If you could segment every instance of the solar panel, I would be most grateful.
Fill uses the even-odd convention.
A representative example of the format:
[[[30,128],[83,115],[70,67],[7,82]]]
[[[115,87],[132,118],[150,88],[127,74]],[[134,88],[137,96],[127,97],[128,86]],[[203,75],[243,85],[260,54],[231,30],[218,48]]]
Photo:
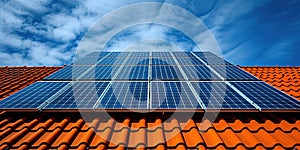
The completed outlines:
[[[100,108],[111,109],[147,109],[148,105],[148,82],[112,82],[111,85],[105,94],[101,99],[99,105],[95,108],[102,109]]]
[[[81,79],[85,79],[102,80],[111,80],[117,73],[121,66],[95,66],[95,68],[91,70],[83,76],[82,75]]]
[[[81,58],[77,60],[72,64],[74,65],[89,65],[96,64],[98,60],[98,57],[84,57],[82,58]]]
[[[211,66],[215,71],[227,80],[231,80],[240,81],[247,80],[249,81],[254,80],[258,81],[258,79],[252,75],[239,68],[235,66],[229,65],[223,66],[225,65],[214,65],[212,66]]]
[[[102,59],[96,64],[101,65],[119,65],[123,64],[126,59],[126,57],[106,57]]]
[[[176,64],[173,58],[171,57],[152,57],[151,64],[154,65],[176,65]]]
[[[125,63],[124,61],[124,65],[149,65],[149,58],[147,57],[129,57]]]
[[[225,82],[191,82],[192,85],[195,90],[198,94],[206,108],[207,109],[257,109],[240,95],[226,84]]]
[[[8,97],[1,101],[0,102],[0,109],[10,108],[19,109],[23,108],[24,109],[35,109],[48,99],[55,94],[69,83],[70,82],[37,82],[27,87]]]
[[[165,65],[161,66],[152,66],[151,70],[152,72],[152,74],[151,79],[156,80],[180,80],[184,79],[184,78],[181,73],[178,67],[176,66],[172,66]]]
[[[171,52],[174,56],[174,57],[178,58],[176,57],[194,57],[194,55],[190,52]]]
[[[44,108],[45,109],[78,109],[76,108],[85,109],[93,109],[93,107],[102,93],[109,83],[110,82],[73,82],[72,85],[68,85],[69,87],[68,89],[57,97]]]
[[[130,55],[130,57],[144,57],[148,58],[150,56],[150,52],[131,52]]]
[[[232,64],[225,60],[219,57],[202,57],[201,59],[209,65],[232,65]]]
[[[172,57],[172,55],[168,52],[152,52],[151,56],[154,57]]]
[[[176,60],[178,61],[179,65],[204,65],[200,60],[195,57],[177,57]]]
[[[297,100],[291,97],[269,85],[263,82],[229,82],[244,94],[251,100],[261,108],[264,109],[300,109],[300,101]]]
[[[175,108],[181,109],[194,108],[194,109],[198,108],[202,109],[198,102],[196,97],[193,94],[191,90],[186,82],[151,82],[151,108],[154,109],[177,109]]]
[[[210,57],[220,57],[211,52],[193,52],[194,54],[201,58]]]
[[[123,66],[120,71],[122,73],[120,73],[113,79],[122,80],[146,80],[147,82],[148,78],[148,74],[149,66],[142,66],[138,65],[140,66]]]
[[[196,81],[203,80],[220,80],[220,78],[206,66],[201,66],[203,65],[198,66],[198,65],[196,66],[181,66],[182,69],[186,75],[188,79],[189,80],[193,81],[194,80],[198,80]]]
[[[76,79],[85,72],[89,69],[90,69],[91,66],[67,66],[57,71],[44,79],[47,80],[65,80],[69,81],[73,79]]]

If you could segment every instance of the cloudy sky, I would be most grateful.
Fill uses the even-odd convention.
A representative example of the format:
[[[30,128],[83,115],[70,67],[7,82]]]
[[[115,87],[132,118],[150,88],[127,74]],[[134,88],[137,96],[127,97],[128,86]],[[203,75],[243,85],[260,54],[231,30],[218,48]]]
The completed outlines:
[[[179,1],[174,2],[168,1],[155,1],[161,3],[174,5],[186,10],[200,19],[213,35],[217,42],[223,57],[235,64],[240,65],[259,65],[263,66],[278,65],[300,65],[299,57],[300,55],[300,0],[246,0],[230,1],[226,0],[222,1],[205,0]],[[38,66],[42,65],[53,66],[68,64],[73,61],[77,53],[77,48],[80,44],[82,39],[91,28],[105,16],[119,9],[137,3],[137,1],[94,0],[80,1],[76,1],[32,0],[28,1],[20,0],[2,0],[0,3],[0,65],[19,66],[29,65],[30,66]],[[181,31],[159,24],[150,23],[148,24],[138,24],[127,28],[114,35],[105,46],[105,50],[122,50],[126,48],[140,48],[137,43],[143,42],[148,44],[161,42],[160,47],[166,46],[179,48],[188,51],[198,50],[195,45],[192,39]],[[111,24],[104,26],[108,29],[118,23],[119,20],[110,20]],[[209,48],[210,43],[203,36],[203,41]],[[162,10],[157,9],[152,12],[161,12]],[[96,49],[92,51],[102,51]],[[200,47],[201,50],[207,50]]]

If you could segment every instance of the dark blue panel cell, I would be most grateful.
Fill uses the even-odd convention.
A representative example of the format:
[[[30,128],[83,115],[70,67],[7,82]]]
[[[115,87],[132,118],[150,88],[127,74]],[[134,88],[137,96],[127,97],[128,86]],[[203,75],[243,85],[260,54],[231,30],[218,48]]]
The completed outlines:
[[[140,57],[149,58],[150,54],[150,52],[131,52],[130,55],[130,57]]]
[[[175,59],[178,61],[179,65],[204,65],[200,60],[195,57],[179,57]]]
[[[151,64],[154,65],[176,65],[176,64],[173,58],[171,57],[163,57],[157,58],[159,57],[154,57],[153,59],[152,57]]]
[[[172,57],[172,55],[168,52],[152,52],[152,55],[150,56],[155,57]]]
[[[224,82],[191,82],[191,83],[201,99],[203,103],[206,107],[208,109],[254,109],[256,108],[252,105],[245,99],[235,91],[231,88]]]
[[[256,104],[263,109],[300,109],[300,101],[297,100],[291,97],[269,85],[263,82],[229,82]]]
[[[177,66],[169,66],[163,65],[165,66],[152,66],[151,70],[152,72],[152,74],[151,79],[154,80],[183,80],[184,78],[181,73]]]
[[[115,79],[120,80],[148,80],[148,74],[149,66],[142,66],[138,65],[136,66],[122,66],[122,67],[119,74],[117,75]]]
[[[148,97],[148,83],[146,82],[112,82],[111,86],[101,100],[97,108],[114,109],[147,109],[148,101],[147,103]]]
[[[125,63],[124,61],[124,65],[149,65],[149,58],[147,57],[129,57]]]
[[[123,64],[126,60],[126,57],[106,57],[102,59],[96,64],[101,65],[119,65]]]
[[[73,84],[72,85],[68,85],[69,87],[68,89],[57,97],[49,104],[44,108],[46,109],[78,109],[76,108],[92,109],[95,104],[107,86],[109,82],[73,82]]]
[[[226,66],[222,65],[223,66],[218,65],[214,65],[212,66],[211,66],[214,70],[224,78],[227,80],[234,80],[236,81],[249,80],[247,81],[252,80],[250,81],[254,80],[258,81],[258,79],[254,76],[250,74],[235,66],[229,65],[230,66]]]
[[[121,66],[95,66],[95,68],[94,68],[84,75],[81,79],[85,79],[98,80],[110,80],[116,75],[118,71]]]
[[[201,109],[197,99],[194,95],[189,87],[186,82],[151,82],[151,103],[152,109],[177,109],[175,108],[182,109],[192,108],[197,109]]]
[[[175,57],[177,58],[182,57],[194,57],[194,55],[190,52],[171,52],[174,56]]]
[[[35,109],[65,86],[70,82],[37,82],[27,87],[8,97],[1,101],[0,102],[0,108],[6,108],[23,109],[21,108],[28,109]]]
[[[184,71],[186,75],[189,80],[220,80],[220,78],[206,66],[181,66],[182,70]]]
[[[74,61],[73,65],[90,65],[97,64],[98,58],[99,57],[84,57],[82,58],[81,58],[77,60]]]

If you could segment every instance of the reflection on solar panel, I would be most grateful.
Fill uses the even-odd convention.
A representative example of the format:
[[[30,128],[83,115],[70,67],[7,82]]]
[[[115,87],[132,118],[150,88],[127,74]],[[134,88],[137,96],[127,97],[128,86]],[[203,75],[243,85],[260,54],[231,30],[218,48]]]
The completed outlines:
[[[73,109],[80,108],[93,109],[93,107],[104,90],[108,84],[110,82],[73,82],[73,84],[68,86],[70,87],[64,92],[57,97],[49,104],[44,108],[46,109]]]
[[[56,72],[45,78],[47,80],[67,80],[69,81],[73,79],[76,79],[90,68],[92,66],[67,66],[63,68]]]
[[[206,66],[181,66],[182,69],[185,73],[189,81],[190,80],[219,80],[221,79]]]
[[[261,108],[264,109],[299,109],[300,107],[300,101],[297,100],[274,88],[271,86],[263,82],[231,82],[232,86],[233,85],[244,94]]]
[[[204,58],[200,58],[209,65],[232,65],[230,63],[223,59],[219,57],[202,57]]]
[[[121,65],[126,59],[126,57],[106,57],[102,59],[101,59],[99,63],[98,61],[98,65]]]
[[[132,52],[130,55],[130,57],[144,57],[148,58],[150,55],[150,53],[148,52]]]
[[[170,53],[168,52],[152,52],[152,57],[172,57]]]
[[[194,54],[201,58],[210,57],[220,57],[210,52],[193,52]]]
[[[195,90],[199,95],[198,96],[200,97],[207,109],[255,109],[255,107],[251,104],[235,91],[231,88],[224,82],[191,82]]]
[[[243,80],[247,80],[249,81],[254,80],[258,80],[258,79],[250,74],[235,66],[230,65],[228,66],[212,65],[214,66],[211,66],[215,71],[223,77],[228,80],[239,80],[239,81]]]
[[[198,108],[202,109],[198,103],[197,99],[193,94],[191,90],[186,82],[151,82],[151,95],[152,109],[173,109],[180,108],[178,109],[194,108]]]
[[[13,108],[18,109],[22,108],[27,109],[37,109],[37,107],[47,100],[57,92],[68,84],[70,82],[37,82],[33,84],[14,94],[1,101],[0,102],[0,108]]]
[[[123,66],[120,71],[121,73],[118,74],[115,79],[120,80],[148,80],[148,71],[149,66]]]
[[[181,57],[194,57],[194,55],[190,52],[172,52],[172,53],[176,58]]]
[[[125,63],[124,61],[124,65],[149,65],[149,58],[147,57],[129,57]]]
[[[120,109],[122,108],[127,109],[125,108],[132,109],[147,109],[148,101],[148,82],[112,82],[111,85],[108,90],[102,98],[97,108],[114,109]]]
[[[176,65],[176,64],[173,58],[171,57],[163,57],[157,58],[159,57],[155,57],[151,59],[153,60],[152,61],[151,64],[154,65]]]
[[[152,75],[151,79],[156,80],[179,80],[184,79],[178,67],[176,66],[170,66],[165,65],[161,66],[152,66]]]
[[[200,60],[194,57],[179,57],[175,59],[178,61],[179,65],[204,65]]]
[[[92,65],[97,63],[98,59],[98,57],[84,57],[82,58],[81,58],[77,60],[72,64],[74,65]]]
[[[82,75],[81,79],[86,79],[103,80],[110,80],[116,75],[118,71],[121,66],[95,66],[95,68],[91,70],[83,76]]]

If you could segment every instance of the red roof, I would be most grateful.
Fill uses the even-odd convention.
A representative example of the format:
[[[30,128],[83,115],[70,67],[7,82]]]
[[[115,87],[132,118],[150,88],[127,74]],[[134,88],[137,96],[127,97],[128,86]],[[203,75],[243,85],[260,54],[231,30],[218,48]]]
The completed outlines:
[[[79,113],[60,113],[56,112],[32,113],[26,113],[0,112],[0,149],[10,148],[13,149],[34,149],[38,148],[43,149],[55,148],[62,149],[72,148],[77,149],[108,149],[112,148],[125,149],[125,147],[147,149],[243,149],[289,149],[296,148],[300,149],[300,113],[232,113],[228,112],[219,114],[215,122],[211,123],[208,119],[201,121],[203,113],[196,113],[193,118],[185,118],[183,112],[182,117],[171,120],[166,120],[172,113],[166,113],[137,114],[131,113],[111,113],[111,118],[105,118],[99,113],[84,120]],[[296,67],[241,67],[245,70],[255,75],[261,79],[299,99],[299,73],[300,69]],[[21,80],[31,81],[35,77],[31,76],[28,80],[26,74]],[[5,87],[9,89],[16,85],[10,84]],[[42,73],[36,73],[35,76],[40,77]],[[14,70],[14,67],[8,67],[9,69]],[[12,77],[14,75],[4,75]],[[43,69],[48,69],[48,66]],[[15,71],[10,71],[9,74]],[[23,86],[22,83],[17,83]]]

